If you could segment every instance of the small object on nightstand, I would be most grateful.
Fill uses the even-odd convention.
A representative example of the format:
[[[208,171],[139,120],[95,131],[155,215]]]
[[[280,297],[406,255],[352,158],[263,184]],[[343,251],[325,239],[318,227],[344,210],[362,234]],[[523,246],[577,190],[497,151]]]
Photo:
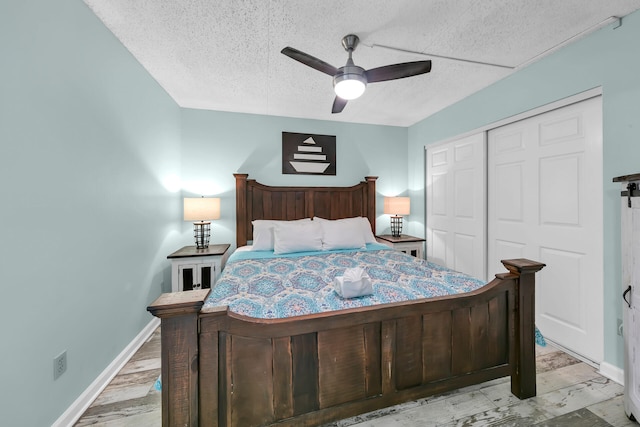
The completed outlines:
[[[425,239],[417,237],[402,234],[401,236],[383,235],[376,236],[379,243],[384,244],[394,249],[408,254],[421,259],[424,259],[424,245]]]
[[[206,248],[199,249],[195,246],[186,246],[166,257],[172,262],[172,292],[200,289],[207,289],[212,287],[221,273],[226,263],[228,256],[229,244],[216,244],[210,245]]]
[[[184,221],[194,221],[194,237],[197,249],[205,249],[209,246],[210,230],[210,220],[216,219],[220,218],[220,198],[208,198],[203,197],[199,198],[184,198]]]
[[[392,215],[391,218],[391,228],[392,236],[398,238],[401,236],[403,219],[402,215],[410,215],[410,197],[384,197],[384,213]]]

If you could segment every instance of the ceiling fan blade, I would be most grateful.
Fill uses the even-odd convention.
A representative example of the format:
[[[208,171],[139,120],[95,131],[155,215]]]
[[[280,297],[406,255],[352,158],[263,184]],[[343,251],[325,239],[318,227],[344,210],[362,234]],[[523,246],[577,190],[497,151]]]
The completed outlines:
[[[337,68],[321,60],[303,52],[291,47],[286,47],[280,52],[283,54],[299,62],[333,77],[337,72]]]
[[[332,114],[334,114],[342,112],[348,101],[337,96],[336,96],[333,103],[332,110]]]
[[[375,68],[365,71],[365,75],[369,83],[385,81],[404,78],[430,72],[431,68],[431,60],[427,60],[423,61],[419,61],[402,63]]]

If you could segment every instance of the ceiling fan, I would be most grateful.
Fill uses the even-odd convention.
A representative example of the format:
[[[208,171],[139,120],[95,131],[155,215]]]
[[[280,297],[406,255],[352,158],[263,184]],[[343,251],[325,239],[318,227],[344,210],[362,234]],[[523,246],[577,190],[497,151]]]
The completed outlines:
[[[352,54],[359,42],[358,35],[350,34],[343,37],[342,45],[349,55],[347,62],[343,67],[337,68],[319,59],[291,47],[286,47],[280,52],[299,62],[333,77],[334,90],[336,94],[332,108],[332,113],[338,113],[342,112],[348,101],[357,98],[363,94],[367,83],[371,83],[399,79],[431,72],[431,60],[427,60],[394,64],[365,70],[361,67],[355,65],[352,59]]]

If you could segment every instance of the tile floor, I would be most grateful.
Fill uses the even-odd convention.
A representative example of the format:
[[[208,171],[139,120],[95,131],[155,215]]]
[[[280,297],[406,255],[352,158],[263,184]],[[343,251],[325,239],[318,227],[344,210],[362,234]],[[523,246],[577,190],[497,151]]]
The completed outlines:
[[[153,427],[161,426],[161,392],[155,389],[154,384],[160,374],[160,328],[158,328],[91,405],[74,426],[97,426],[114,427],[118,426]]]
[[[451,392],[328,424],[324,427],[378,427],[397,426],[401,427],[452,426],[536,426],[545,427],[586,426],[590,427],[613,426],[618,427],[639,425],[627,419],[623,409],[623,387],[599,375],[594,368],[550,346],[544,347],[536,346],[537,356],[537,397],[520,401],[510,393],[510,383],[508,378],[496,380]],[[155,389],[154,384],[160,373],[160,333],[158,329],[126,365],[79,420],[75,426],[96,426],[113,427],[117,426],[154,427],[161,425],[161,393]]]

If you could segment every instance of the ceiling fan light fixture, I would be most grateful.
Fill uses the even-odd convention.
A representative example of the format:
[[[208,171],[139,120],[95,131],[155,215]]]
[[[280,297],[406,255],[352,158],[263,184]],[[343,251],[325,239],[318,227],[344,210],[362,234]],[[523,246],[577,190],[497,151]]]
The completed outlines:
[[[337,96],[346,100],[352,100],[358,98],[364,93],[366,86],[366,78],[359,74],[346,73],[337,75],[334,78],[334,90]]]

